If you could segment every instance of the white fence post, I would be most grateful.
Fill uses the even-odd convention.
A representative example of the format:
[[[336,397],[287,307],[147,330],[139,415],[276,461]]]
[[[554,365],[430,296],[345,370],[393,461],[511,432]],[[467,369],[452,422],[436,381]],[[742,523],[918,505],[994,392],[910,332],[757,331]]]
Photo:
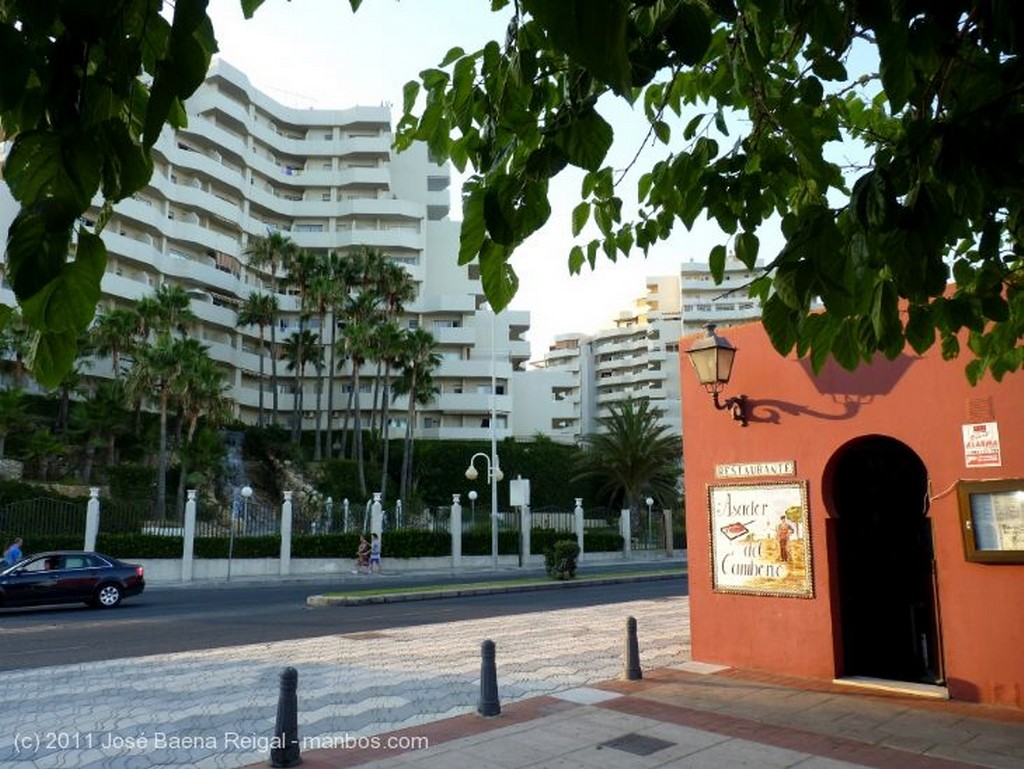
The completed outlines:
[[[382,540],[383,516],[383,509],[381,501],[381,492],[373,492],[373,501],[371,506],[370,529],[370,534],[377,534]]]
[[[99,487],[89,487],[90,496],[87,505],[87,510],[84,543],[84,550],[89,551],[95,551],[98,533],[100,516]]]
[[[674,553],[673,541],[672,518],[672,512],[668,509],[664,509],[663,512],[665,539],[665,544],[666,552],[669,557],[672,557]]]
[[[461,567],[462,553],[462,510],[460,502],[460,494],[456,493],[452,495],[452,504],[450,514],[450,529],[452,560],[453,569]]]
[[[281,527],[280,566],[280,573],[283,577],[289,575],[291,570],[291,545],[293,514],[292,513],[292,491],[284,491],[284,498],[282,506]]]
[[[190,582],[193,578],[194,550],[194,542],[196,525],[197,509],[196,496],[197,490],[190,488],[187,492],[187,500],[185,506],[185,512],[183,536],[183,551],[181,571],[181,578],[183,582]]]

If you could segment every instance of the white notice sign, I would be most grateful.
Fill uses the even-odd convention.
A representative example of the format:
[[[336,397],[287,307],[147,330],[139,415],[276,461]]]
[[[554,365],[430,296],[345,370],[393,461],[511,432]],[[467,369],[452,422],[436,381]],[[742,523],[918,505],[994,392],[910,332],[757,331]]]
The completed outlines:
[[[965,460],[965,466],[969,468],[978,467],[996,467],[1001,466],[1001,453],[997,422],[987,423],[969,424],[962,426]]]

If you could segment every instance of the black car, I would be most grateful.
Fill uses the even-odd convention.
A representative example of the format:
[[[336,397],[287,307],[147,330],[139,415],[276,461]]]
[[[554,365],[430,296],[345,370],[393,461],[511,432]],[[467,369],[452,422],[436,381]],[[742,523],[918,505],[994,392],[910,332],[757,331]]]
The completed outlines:
[[[83,602],[101,608],[112,608],[118,606],[123,598],[140,594],[145,588],[144,568],[140,565],[126,563],[100,553],[81,551],[57,551],[32,555],[13,565],[0,569],[0,607]]]

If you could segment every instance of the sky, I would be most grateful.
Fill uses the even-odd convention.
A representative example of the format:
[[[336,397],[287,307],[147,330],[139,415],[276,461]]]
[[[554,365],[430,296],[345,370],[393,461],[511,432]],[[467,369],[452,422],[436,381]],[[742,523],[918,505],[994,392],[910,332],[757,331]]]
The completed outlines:
[[[219,56],[246,74],[255,87],[286,106],[334,109],[391,102],[393,122],[401,115],[402,87],[422,70],[437,65],[451,47],[458,45],[470,52],[492,39],[503,40],[509,12],[491,13],[489,0],[368,0],[353,14],[348,0],[267,0],[250,21],[243,20],[239,0],[210,0],[209,9],[220,50]],[[531,359],[538,360],[557,334],[576,332],[590,333],[611,326],[614,318],[644,294],[647,276],[677,274],[681,261],[705,261],[711,247],[722,241],[720,232],[708,225],[654,246],[645,260],[641,252],[613,263],[601,256],[594,271],[587,266],[579,276],[570,276],[566,262],[574,242],[569,217],[579,197],[580,173],[570,169],[551,184],[552,219],[520,247],[511,259],[520,280],[519,292],[510,307],[531,312]],[[626,166],[643,143],[647,126],[622,103],[607,115],[616,131],[616,143],[609,160],[615,168]],[[628,180],[621,193],[627,218],[630,198],[635,202],[635,180]],[[452,185],[452,218],[461,218],[457,186]],[[649,167],[659,155],[646,152],[638,166]]]

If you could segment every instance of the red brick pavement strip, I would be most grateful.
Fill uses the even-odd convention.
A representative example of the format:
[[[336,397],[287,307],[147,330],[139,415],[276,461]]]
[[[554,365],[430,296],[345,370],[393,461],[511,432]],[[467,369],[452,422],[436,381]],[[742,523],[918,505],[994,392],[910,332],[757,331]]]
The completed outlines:
[[[597,706],[643,717],[793,750],[818,756],[885,769],[977,769],[977,764],[917,754],[902,750],[877,746],[833,735],[826,735],[728,715],[720,712],[675,705],[656,695],[663,684],[684,683],[719,678],[738,682],[758,684],[767,688],[809,691],[855,697],[862,700],[898,701],[900,707],[1016,724],[1024,722],[1024,711],[969,703],[911,697],[895,692],[856,690],[827,681],[790,677],[735,668],[730,668],[709,676],[673,669],[658,669],[646,672],[643,681],[609,681],[597,684],[597,688],[632,696],[604,702]]]
[[[894,749],[879,747],[860,742],[762,723],[720,714],[686,708],[640,697],[623,697],[596,704],[598,707],[709,732],[840,761],[848,762],[878,769],[977,769],[977,765],[939,758],[933,758]]]
[[[670,669],[645,671],[645,678],[639,681],[611,680],[596,684],[592,687],[627,695],[595,705],[603,708],[813,755],[880,769],[977,769],[977,765],[949,759],[930,757],[893,748],[881,747],[849,739],[764,723],[714,712],[683,707],[654,698],[660,686],[677,682],[690,682],[718,677],[772,687],[848,695],[864,699],[898,700],[901,706],[924,710],[931,710],[1010,723],[1024,723],[1024,712],[969,703],[926,700],[886,692],[856,691],[826,681],[781,676],[740,669],[728,669],[710,676]],[[546,696],[542,696],[502,706],[501,715],[494,718],[483,718],[473,713],[377,735],[383,741],[406,738],[425,739],[430,747],[537,719],[578,707],[577,703]],[[341,769],[358,766],[411,752],[409,748],[343,749],[303,750],[303,766],[312,769]],[[251,769],[267,766],[261,763],[252,765]]]
[[[474,713],[411,727],[378,735],[382,744],[399,742],[407,738],[424,741],[429,748],[451,741],[481,734],[579,707],[578,704],[546,696],[542,696],[502,706],[501,715],[491,718],[484,718]],[[343,769],[382,760],[411,752],[408,748],[381,748],[363,749],[331,749],[302,751],[302,767],[308,769]],[[265,769],[266,763],[252,765],[252,769]]]

